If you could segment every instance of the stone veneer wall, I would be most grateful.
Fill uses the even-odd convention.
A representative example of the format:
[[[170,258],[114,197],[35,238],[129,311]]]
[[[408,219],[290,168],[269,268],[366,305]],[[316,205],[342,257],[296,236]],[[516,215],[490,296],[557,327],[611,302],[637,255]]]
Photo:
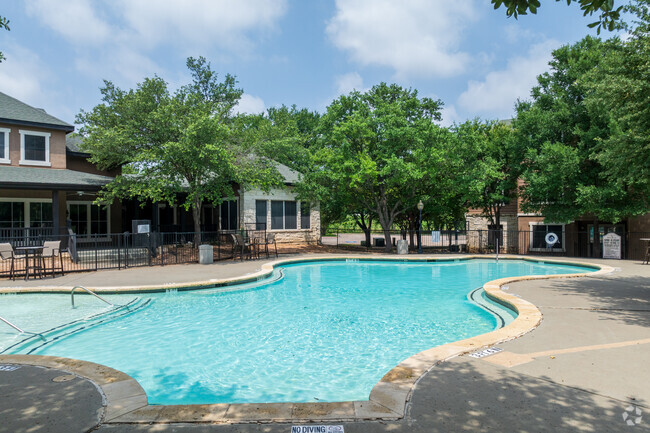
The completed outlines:
[[[490,224],[489,218],[474,214],[466,214],[467,228],[467,238],[468,252],[478,252],[480,246],[486,247],[488,238],[488,227]],[[517,217],[514,215],[502,215],[500,222],[503,228],[503,241],[505,249],[501,246],[500,251],[513,252],[518,252],[518,240],[519,242]]]
[[[310,212],[310,229],[280,230],[271,230],[271,200],[297,201],[295,195],[292,191],[290,185],[285,189],[273,189],[268,195],[260,190],[247,190],[241,194],[241,214],[240,227],[244,227],[247,225],[254,224],[256,220],[256,200],[267,200],[267,222],[268,232],[276,234],[276,239],[278,243],[318,243],[320,240],[320,208],[318,203],[311,205]],[[300,202],[297,203],[297,216],[298,226],[300,225],[301,215]]]

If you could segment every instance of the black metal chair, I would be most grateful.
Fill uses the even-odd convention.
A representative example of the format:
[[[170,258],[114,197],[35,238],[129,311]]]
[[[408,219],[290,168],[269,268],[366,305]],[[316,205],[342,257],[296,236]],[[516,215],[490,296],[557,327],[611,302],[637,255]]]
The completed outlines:
[[[41,258],[43,271],[46,274],[48,269],[46,265],[45,259],[48,258],[51,260],[51,266],[50,268],[53,279],[55,275],[55,270],[60,270],[63,277],[64,271],[62,260],[61,247],[60,249],[61,241],[59,240],[57,241],[48,241],[44,242],[43,249],[41,254]],[[57,255],[59,260],[59,266],[55,266]]]
[[[233,240],[233,252],[232,250],[233,259],[235,259],[238,253],[240,255],[240,259],[243,260],[244,258],[244,254],[248,254],[248,258],[252,258],[252,251],[254,247],[254,244],[250,242],[245,240],[241,234],[236,233],[231,235]]]
[[[274,247],[275,255],[277,259],[278,255],[277,246],[276,240],[276,236],[275,233],[267,233],[263,243],[265,250],[266,258],[269,258],[269,245],[273,245]]]

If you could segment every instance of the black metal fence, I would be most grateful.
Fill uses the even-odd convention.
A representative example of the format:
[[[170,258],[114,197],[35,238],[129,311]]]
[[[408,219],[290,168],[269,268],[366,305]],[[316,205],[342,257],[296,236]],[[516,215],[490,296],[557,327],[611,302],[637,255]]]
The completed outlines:
[[[61,235],[43,231],[33,233],[24,231],[18,236],[8,236],[0,237],[0,243],[10,243],[14,248],[29,246],[42,246],[45,241],[61,241],[64,272],[88,271],[106,269],[119,269],[142,266],[163,266],[172,264],[195,263],[199,261],[199,252],[195,241],[213,246],[213,257],[215,261],[233,258],[234,249],[233,234],[237,233],[242,235],[244,239],[254,237],[266,237],[266,231],[241,229],[236,231],[217,231],[196,233],[190,232],[179,232],[163,233],[157,232],[136,234],[128,233],[97,235],[79,235],[72,233]],[[18,275],[24,275],[25,258],[17,254],[14,264]],[[1,260],[0,265],[0,276],[8,276],[11,266],[11,260]]]
[[[512,230],[454,230],[426,231],[422,230],[420,237],[421,241],[418,245],[418,231],[390,231],[390,238],[392,247],[396,246],[398,240],[406,240],[410,251],[417,251],[420,244],[425,253],[474,253],[483,254],[499,252],[505,254],[538,255],[548,255],[589,258],[602,257],[603,251],[603,232],[599,237],[599,248],[596,248],[593,232],[565,230],[559,231],[548,238],[549,233]],[[384,249],[386,242],[384,232],[372,230],[369,244],[367,243],[365,233],[357,231],[353,232],[336,232],[322,238],[322,244],[346,248]],[[650,232],[628,232],[620,234],[621,246],[621,259],[644,260],[650,241]]]

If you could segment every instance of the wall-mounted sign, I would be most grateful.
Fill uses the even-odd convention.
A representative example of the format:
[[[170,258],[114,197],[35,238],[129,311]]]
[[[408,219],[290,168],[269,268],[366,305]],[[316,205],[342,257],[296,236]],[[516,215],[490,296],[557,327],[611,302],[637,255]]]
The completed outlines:
[[[621,237],[614,233],[607,233],[603,238],[603,258],[610,259],[621,259]]]
[[[550,232],[545,236],[545,240],[548,246],[551,247],[558,242],[559,238],[555,233],[551,232]]]
[[[441,232],[439,231],[433,231],[431,232],[432,238],[432,242],[435,243],[439,243],[441,240]]]
[[[149,233],[150,231],[150,225],[148,224],[141,224],[137,226],[138,232],[139,233]]]

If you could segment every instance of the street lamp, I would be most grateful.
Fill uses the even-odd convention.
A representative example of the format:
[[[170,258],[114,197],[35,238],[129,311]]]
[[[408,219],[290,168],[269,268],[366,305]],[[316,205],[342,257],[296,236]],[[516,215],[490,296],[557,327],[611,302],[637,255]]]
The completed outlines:
[[[417,207],[419,211],[419,217],[418,238],[418,253],[421,254],[423,253],[422,249],[421,234],[422,215],[422,211],[424,207],[424,205],[421,199],[417,205]]]

